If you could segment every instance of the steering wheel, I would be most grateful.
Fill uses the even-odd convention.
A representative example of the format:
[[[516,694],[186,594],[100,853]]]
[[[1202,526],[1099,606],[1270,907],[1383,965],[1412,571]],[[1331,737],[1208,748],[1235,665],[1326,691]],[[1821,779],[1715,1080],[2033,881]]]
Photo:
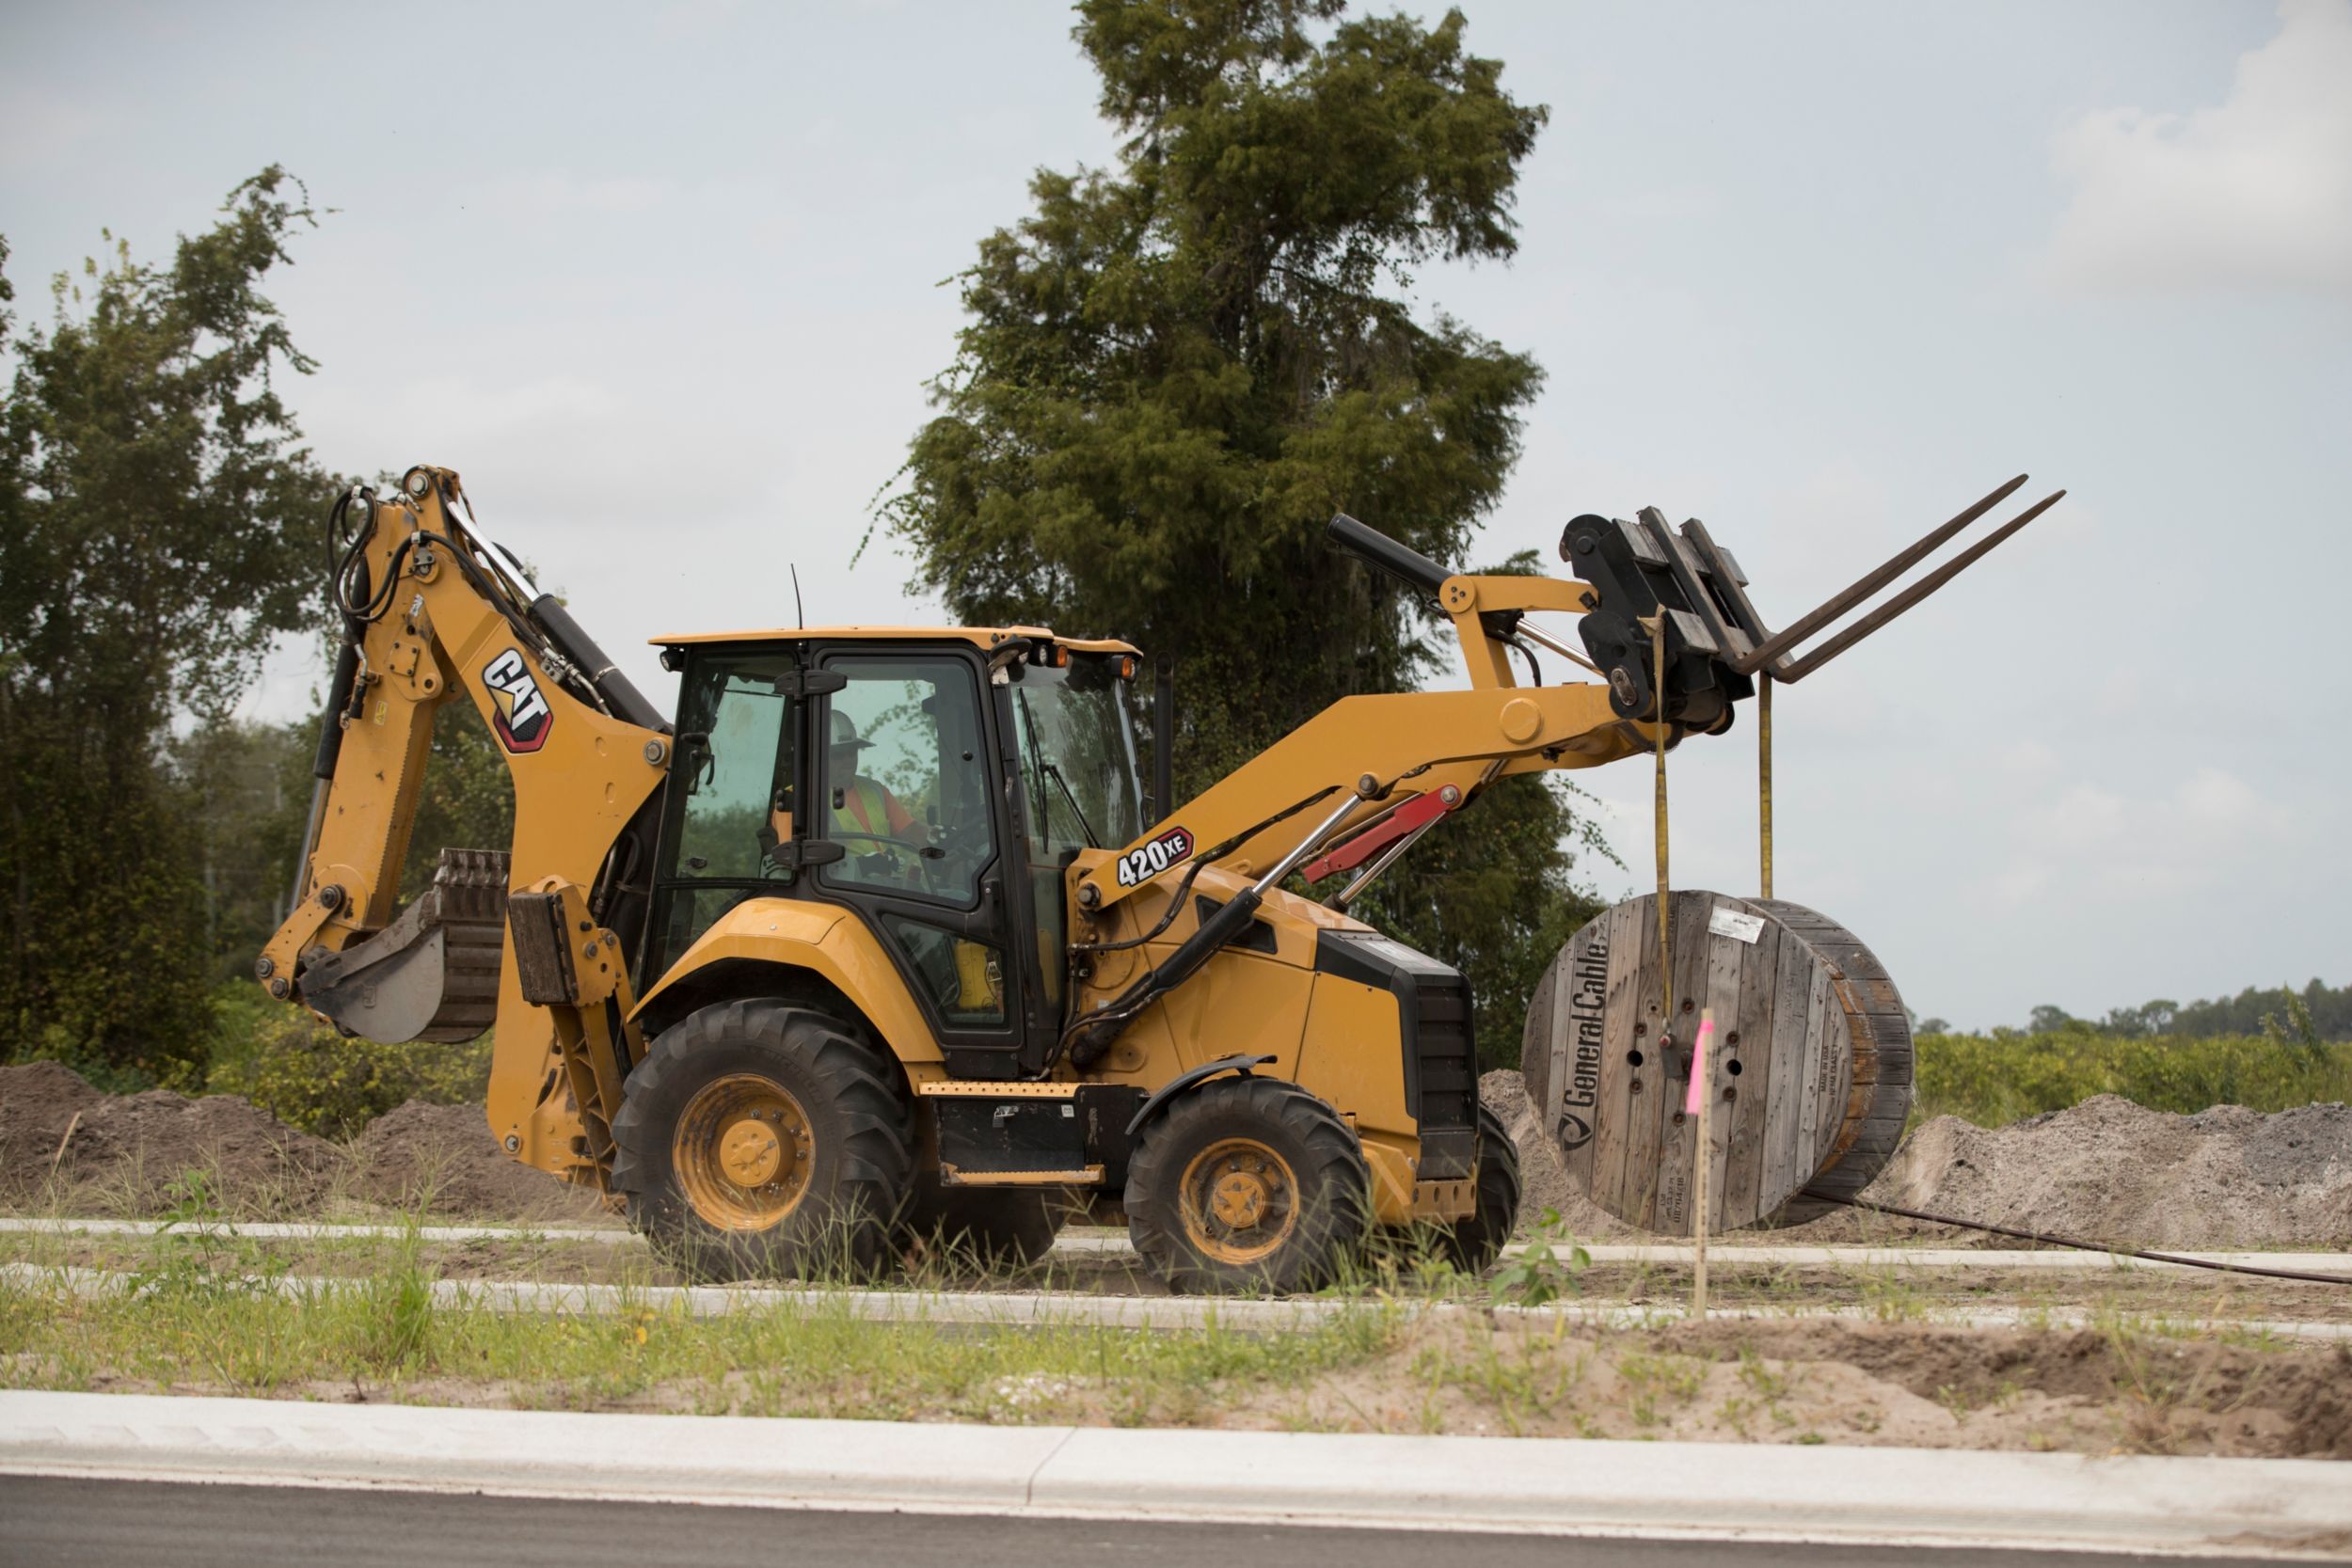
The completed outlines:
[[[866,841],[882,847],[861,860],[877,856],[889,857],[899,874],[928,883],[928,869],[923,862],[945,859],[945,851],[935,846],[920,843],[896,835],[852,830],[834,829],[827,836],[832,839]],[[899,850],[914,858],[910,863],[898,863],[896,854]]]

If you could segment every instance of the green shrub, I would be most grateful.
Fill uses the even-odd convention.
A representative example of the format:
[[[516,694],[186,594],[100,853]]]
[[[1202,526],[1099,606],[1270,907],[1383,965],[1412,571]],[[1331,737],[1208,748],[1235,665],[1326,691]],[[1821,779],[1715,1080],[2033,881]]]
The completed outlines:
[[[2352,1044],[2248,1035],[2205,1037],[2119,1037],[2079,1023],[2035,1035],[2003,1028],[1987,1035],[1929,1034],[1916,1038],[1917,1114],[1921,1118],[1951,1113],[1986,1128],[2067,1107],[2100,1093],[2114,1093],[2153,1109],[2189,1115],[2217,1104],[2238,1104],[2267,1113],[2320,1101],[2352,1101]]]
[[[420,1042],[389,1044],[342,1036],[299,1007],[272,1001],[248,983],[222,988],[215,996],[215,1033],[206,1091],[241,1095],[284,1122],[320,1135],[349,1135],[375,1117],[413,1098],[446,1103],[480,1103],[487,1090],[492,1037],[460,1044]]]

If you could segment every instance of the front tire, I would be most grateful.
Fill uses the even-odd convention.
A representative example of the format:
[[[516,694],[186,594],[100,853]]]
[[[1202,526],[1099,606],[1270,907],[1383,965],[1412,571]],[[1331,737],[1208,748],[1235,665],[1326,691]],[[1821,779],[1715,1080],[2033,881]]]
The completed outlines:
[[[1133,1245],[1152,1270],[1177,1291],[1295,1291],[1314,1289],[1327,1278],[1366,1229],[1370,1177],[1355,1135],[1327,1104],[1297,1085],[1272,1079],[1247,1077],[1212,1081],[1181,1100],[1146,1130],[1130,1164],[1124,1200]]]
[[[1443,1235],[1444,1251],[1454,1265],[1469,1274],[1480,1274],[1494,1261],[1516,1227],[1523,1193],[1517,1147],[1500,1115],[1482,1103],[1477,1113],[1478,1147],[1473,1213],[1445,1228]]]
[[[663,1032],[628,1078],[612,1129],[616,1148],[611,1183],[625,1198],[628,1220],[665,1260],[697,1281],[871,1274],[884,1255],[888,1227],[909,1190],[912,1141],[906,1108],[883,1075],[895,1071],[835,1020],[777,1001],[737,1001],[702,1008]]]

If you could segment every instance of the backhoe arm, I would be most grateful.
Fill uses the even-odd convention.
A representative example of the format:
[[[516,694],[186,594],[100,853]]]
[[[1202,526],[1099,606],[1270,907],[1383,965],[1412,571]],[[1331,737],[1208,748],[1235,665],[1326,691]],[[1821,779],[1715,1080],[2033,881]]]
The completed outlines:
[[[348,1032],[381,1039],[466,1040],[497,1022],[489,1112],[492,1130],[519,1159],[579,1180],[595,1179],[609,1149],[603,1095],[572,1093],[616,1082],[620,1053],[643,1050],[621,1024],[628,988],[617,929],[636,939],[643,905],[632,905],[650,848],[650,822],[642,817],[669,764],[668,726],[552,597],[536,593],[513,559],[475,531],[455,472],[418,467],[390,499],[358,492],[339,502],[334,590],[346,630],[317,758],[318,782],[291,915],[264,947],[256,974],[272,995],[302,1003]],[[436,881],[395,916],[437,712],[461,694],[489,726],[510,769],[516,796],[514,840],[507,849],[444,850]],[[573,977],[569,990],[543,982],[526,993],[507,920],[510,891],[523,889],[574,913],[560,928],[532,923],[532,940],[576,944],[536,954],[540,972]],[[614,976],[623,1006],[610,1009],[603,982],[583,989],[577,974]],[[602,1062],[568,1063],[566,1053],[606,1056]]]

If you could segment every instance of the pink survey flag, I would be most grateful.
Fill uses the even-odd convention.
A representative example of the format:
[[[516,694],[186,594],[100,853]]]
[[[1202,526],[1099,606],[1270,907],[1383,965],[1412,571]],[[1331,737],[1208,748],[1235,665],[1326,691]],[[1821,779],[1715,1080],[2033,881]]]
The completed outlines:
[[[1695,1038],[1685,1106],[1685,1115],[1694,1117],[1699,1113],[1706,1080],[1706,1065],[1708,1042],[1715,1024],[1711,1017],[1703,1015]]]

